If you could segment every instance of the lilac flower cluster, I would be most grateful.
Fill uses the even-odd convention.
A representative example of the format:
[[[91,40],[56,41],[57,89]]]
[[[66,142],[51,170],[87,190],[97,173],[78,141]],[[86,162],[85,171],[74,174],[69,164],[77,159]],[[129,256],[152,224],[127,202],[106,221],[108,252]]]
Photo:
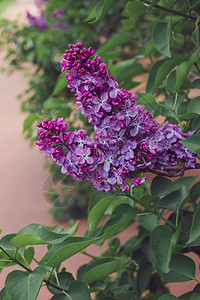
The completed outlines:
[[[96,53],[92,48],[82,48],[81,42],[70,46],[63,55],[62,66],[62,72],[66,72],[66,78],[68,82],[68,86],[75,95],[78,108],[84,116],[88,117],[88,121],[94,125],[95,135],[95,139],[92,139],[85,135],[85,131],[81,130],[74,132],[66,132],[68,126],[61,124],[65,119],[51,120],[45,119],[43,122],[38,124],[38,134],[39,140],[37,144],[47,157],[51,157],[61,168],[62,173],[66,174],[70,174],[75,178],[81,180],[87,180],[91,181],[96,189],[108,192],[112,189],[116,190],[116,183],[122,191],[129,190],[131,181],[131,187],[138,186],[145,181],[145,177],[141,178],[142,171],[149,169],[157,169],[162,170],[163,167],[169,167],[176,166],[180,160],[185,163],[186,168],[195,167],[195,156],[184,146],[179,141],[185,138],[180,127],[176,125],[172,125],[166,122],[159,128],[157,123],[152,115],[147,111],[143,105],[137,105],[135,101],[136,96],[124,89],[120,89],[118,84],[115,79],[107,74],[106,65],[102,63],[102,59],[96,55],[91,61],[91,57]]]
[[[27,16],[29,23],[32,27],[37,27],[39,30],[44,31],[51,27],[52,25],[45,20],[45,13],[42,12],[38,17],[32,15],[31,13],[27,12]],[[59,8],[52,13],[51,18],[53,22],[53,28],[57,30],[60,29],[70,30],[71,27],[66,23],[62,20],[67,17],[66,16],[63,10]],[[43,3],[43,1],[39,0],[36,3],[37,7],[40,8],[42,7]]]

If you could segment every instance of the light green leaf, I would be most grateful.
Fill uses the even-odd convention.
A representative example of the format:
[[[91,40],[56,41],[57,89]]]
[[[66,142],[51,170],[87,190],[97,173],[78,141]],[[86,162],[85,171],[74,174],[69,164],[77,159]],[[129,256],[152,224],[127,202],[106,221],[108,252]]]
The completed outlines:
[[[129,264],[128,260],[124,259],[104,258],[99,258],[95,260],[94,260],[87,266],[85,275],[84,276],[84,281],[87,281],[85,282],[90,283],[99,279],[101,279],[115,272],[121,268],[129,265]]]
[[[171,41],[172,30],[170,22],[158,22],[153,29],[152,36],[155,48],[162,54],[166,56],[171,57],[170,49],[170,45]]]
[[[195,153],[199,153],[200,151],[200,133],[196,133],[198,134],[195,134],[179,142],[181,143],[188,148],[191,152]]]
[[[126,43],[130,42],[130,37],[129,33],[125,32],[121,32],[116,34],[110,38],[103,44],[101,46],[96,53],[96,55],[100,55],[104,52],[114,48]]]
[[[125,10],[129,17],[130,18],[136,18],[145,12],[146,8],[146,6],[141,2],[136,0],[134,1],[128,2],[125,7]]]
[[[23,125],[23,132],[24,132],[31,128],[31,126],[37,119],[38,121],[38,116],[35,114],[31,114],[24,120]]]
[[[151,192],[153,196],[158,197],[165,195],[165,194],[170,192],[170,191],[174,186],[176,184],[169,179],[165,177],[160,176],[156,176],[153,180],[151,186]]]
[[[44,278],[47,272],[43,267],[39,266],[34,270],[30,273],[18,270],[13,271],[9,273],[6,279],[5,284],[6,292],[10,300],[34,300],[36,299],[42,284]]]
[[[189,239],[187,243],[188,244],[192,242],[198,238],[199,236],[200,238],[200,221],[199,223],[200,217],[200,201],[197,205],[194,215],[190,231]]]
[[[103,216],[106,210],[115,197],[115,195],[107,197],[106,197],[102,199],[94,206],[93,206],[88,215],[88,233],[91,237],[95,230]]]
[[[192,54],[187,61],[183,62],[176,70],[176,82],[175,91],[176,89],[177,93],[183,84],[194,63],[198,60],[200,52],[200,49],[197,49],[196,51],[192,53]]]
[[[57,245],[53,245],[49,251],[49,259],[46,264],[47,266],[54,267],[58,266],[60,263],[79,252],[87,247],[99,239],[100,238],[93,238],[93,239],[81,237],[69,237],[63,242]]]
[[[159,267],[161,271],[165,273],[169,272],[169,266],[171,258],[172,252],[172,250],[171,239],[174,233],[172,229],[169,226],[165,225],[161,225],[154,228],[154,229],[151,233],[150,238],[150,242],[151,246],[154,256],[155,260]]]
[[[54,96],[64,89],[65,88],[67,87],[67,82],[65,72],[63,73],[61,73],[57,80],[56,84],[53,91],[52,96]]]
[[[116,1],[117,0],[99,0],[99,1],[96,6],[95,13],[96,20],[91,22],[92,23],[94,23],[100,20],[106,15],[110,8],[112,8],[112,7]]]
[[[66,234],[59,233],[53,232],[45,227],[39,224],[31,224],[21,229],[18,233],[14,238],[12,238],[11,242],[16,248],[20,248],[24,246],[30,245],[47,244],[55,244],[60,243],[66,239],[69,235],[68,233]]]

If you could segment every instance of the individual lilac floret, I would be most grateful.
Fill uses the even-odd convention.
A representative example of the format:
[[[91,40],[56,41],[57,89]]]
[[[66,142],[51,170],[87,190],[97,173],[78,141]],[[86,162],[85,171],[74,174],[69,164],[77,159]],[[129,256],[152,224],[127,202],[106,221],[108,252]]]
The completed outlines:
[[[61,8],[56,9],[51,15],[51,18],[54,19],[57,17],[65,18],[64,17],[66,16],[64,12]]]
[[[122,191],[130,190],[130,187],[136,187],[140,185],[145,181],[145,177],[141,178],[142,172],[150,170],[164,170],[164,168],[169,168],[168,173],[175,172],[172,168],[184,164],[186,168],[195,168],[196,155],[192,153],[184,146],[180,142],[185,136],[178,125],[172,125],[166,122],[160,127],[151,114],[147,111],[143,105],[137,105],[135,101],[136,96],[126,90],[119,88],[119,85],[113,77],[107,75],[106,65],[102,63],[101,57],[95,56],[95,51],[91,47],[82,49],[82,43],[69,44],[69,47],[63,55],[62,66],[62,72],[65,72],[68,86],[75,95],[75,100],[78,106],[77,107],[94,127],[95,135],[95,139],[91,139],[85,135],[85,131],[81,130],[74,132],[65,132],[68,126],[62,124],[63,120],[46,120],[38,124],[38,134],[39,140],[37,144],[47,157],[51,157],[55,162],[61,166],[62,173],[66,174],[70,174],[75,178],[81,180],[87,180],[91,181],[96,189],[108,192],[112,189],[115,190],[117,184]]]

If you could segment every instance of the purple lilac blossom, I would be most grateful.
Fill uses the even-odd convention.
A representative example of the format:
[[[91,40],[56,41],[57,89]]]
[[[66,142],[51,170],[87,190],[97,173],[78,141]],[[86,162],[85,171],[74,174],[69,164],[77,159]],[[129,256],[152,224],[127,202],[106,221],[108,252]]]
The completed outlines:
[[[65,17],[65,15],[64,11],[60,8],[57,9],[52,13],[51,18],[54,19],[57,17],[61,17],[61,18]]]
[[[31,14],[28,12],[26,12],[29,23],[32,27],[36,27],[40,29],[42,31],[46,30],[48,28],[48,24],[45,20],[45,14],[43,13],[40,14],[40,16],[36,17]]]
[[[160,127],[151,114],[147,111],[143,105],[137,105],[135,101],[136,96],[124,89],[120,89],[118,84],[113,77],[107,75],[106,65],[102,61],[101,57],[95,56],[93,60],[89,58],[96,53],[91,47],[87,49],[82,47],[81,42],[74,45],[70,44],[69,47],[63,55],[62,66],[62,72],[66,72],[66,78],[68,82],[68,86],[75,95],[75,100],[81,112],[89,121],[94,126],[95,134],[95,139],[87,137],[84,130],[72,132],[66,132],[68,125],[63,125],[64,119],[52,120],[45,119],[43,122],[38,124],[38,136],[39,140],[37,144],[47,157],[51,157],[57,164],[61,166],[61,172],[65,174],[70,174],[75,178],[79,180],[87,180],[91,181],[96,189],[108,192],[112,189],[116,191],[116,184],[123,191],[130,190],[130,187],[136,187],[140,185],[145,181],[145,177],[141,178],[143,170],[153,169],[160,170],[164,167],[169,167],[176,166],[181,160],[185,165],[186,168],[195,168],[195,163],[196,157],[184,146],[179,142],[185,137],[193,133],[184,134],[178,125],[172,125],[166,122]]]

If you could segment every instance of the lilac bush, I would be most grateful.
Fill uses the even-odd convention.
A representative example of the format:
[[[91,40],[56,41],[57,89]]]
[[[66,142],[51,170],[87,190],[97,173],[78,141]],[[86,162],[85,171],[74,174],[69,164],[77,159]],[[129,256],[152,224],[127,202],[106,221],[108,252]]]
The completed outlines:
[[[43,122],[38,124],[38,134],[39,140],[37,144],[41,150],[45,152],[46,157],[51,157],[57,164],[61,166],[61,172],[67,175],[72,175],[75,179],[91,181],[97,191],[101,190],[107,192],[111,190],[116,190],[116,183],[122,191],[141,185],[145,180],[143,173],[148,171],[168,169],[168,175],[174,176],[179,175],[186,168],[195,168],[196,155],[179,142],[186,136],[190,136],[193,132],[183,133],[178,125],[170,124],[167,122],[160,126],[149,111],[145,111],[144,105],[138,105],[135,101],[136,95],[124,89],[120,89],[119,85],[115,79],[107,74],[106,66],[100,57],[96,56],[91,60],[96,51],[91,48],[83,48],[81,43],[76,44],[69,44],[69,47],[63,55],[63,60],[61,60],[62,72],[66,72],[66,78],[68,82],[68,86],[75,95],[75,100],[78,105],[77,109],[83,114],[94,127],[95,135],[94,139],[90,138],[86,135],[84,130],[80,130],[73,132],[66,132],[68,125],[63,123],[64,118],[50,120],[46,119]],[[179,168],[180,164],[183,168],[183,170]]]

